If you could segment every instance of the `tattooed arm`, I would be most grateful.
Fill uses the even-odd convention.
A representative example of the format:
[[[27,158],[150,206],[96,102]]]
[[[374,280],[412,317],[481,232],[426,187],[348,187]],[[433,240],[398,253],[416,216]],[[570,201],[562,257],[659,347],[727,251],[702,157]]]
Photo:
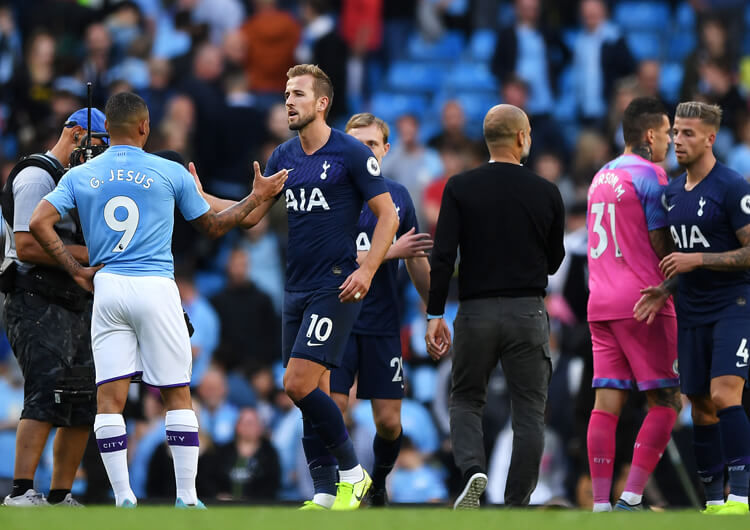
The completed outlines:
[[[242,223],[251,212],[264,203],[273,204],[272,198],[280,193],[287,178],[287,170],[282,170],[269,177],[264,177],[260,172],[257,161],[254,165],[255,175],[253,186],[253,192],[240,201],[230,205],[219,212],[215,211],[213,206],[204,214],[191,222],[197,229],[214,238],[220,237],[236,226]],[[267,205],[264,213],[269,209]]]
[[[30,232],[49,256],[67,272],[71,275],[78,285],[87,290],[93,292],[93,276],[103,265],[95,267],[83,267],[64,244],[53,227],[61,218],[56,208],[49,202],[43,199],[34,210],[29,225]]]
[[[735,250],[719,253],[702,253],[702,266],[711,270],[722,271],[732,271],[750,269],[750,223],[736,231],[736,236],[742,246]]]

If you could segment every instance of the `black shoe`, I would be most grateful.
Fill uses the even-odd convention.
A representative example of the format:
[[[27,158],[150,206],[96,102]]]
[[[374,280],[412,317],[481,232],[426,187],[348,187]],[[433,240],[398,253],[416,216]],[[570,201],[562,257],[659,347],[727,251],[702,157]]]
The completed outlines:
[[[369,505],[373,507],[384,507],[389,504],[387,492],[385,488],[381,488],[383,489],[371,490],[369,501]]]

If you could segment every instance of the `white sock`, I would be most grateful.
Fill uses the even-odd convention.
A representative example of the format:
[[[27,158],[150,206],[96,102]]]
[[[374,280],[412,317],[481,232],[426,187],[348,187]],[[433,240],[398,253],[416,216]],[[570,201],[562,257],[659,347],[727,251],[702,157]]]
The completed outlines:
[[[341,482],[354,483],[361,481],[364,477],[364,471],[359,463],[356,467],[346,470],[339,470],[339,478]]]
[[[725,504],[724,500],[711,500],[706,502],[706,506],[709,506],[716,505],[720,506]]]
[[[748,504],[748,497],[746,496],[741,496],[730,494],[729,493],[727,500],[729,501],[733,501],[740,502],[746,504]]]
[[[197,472],[199,451],[198,432],[199,427],[197,418],[193,410],[189,409],[171,410],[166,413],[166,428],[167,442],[170,448],[173,458],[176,482],[176,496],[188,505],[195,505],[198,501],[195,483]]]
[[[608,503],[595,503],[593,507],[593,511],[594,513],[605,512],[611,512],[612,508],[611,503],[607,502]]]
[[[330,509],[333,505],[336,497],[334,495],[323,493],[316,493],[313,498],[313,502],[328,509]]]
[[[121,506],[126,499],[136,505],[137,500],[130,486],[127,459],[127,440],[124,420],[122,414],[96,414],[94,429],[100,453],[109,479],[115,495],[116,505]]]
[[[637,494],[630,492],[624,491],[621,496],[620,499],[624,501],[630,505],[636,505],[642,502],[642,494]]]

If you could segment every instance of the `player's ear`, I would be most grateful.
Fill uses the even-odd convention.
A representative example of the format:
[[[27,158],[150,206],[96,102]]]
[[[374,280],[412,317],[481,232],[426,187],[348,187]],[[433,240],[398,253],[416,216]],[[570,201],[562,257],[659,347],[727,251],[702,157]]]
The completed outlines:
[[[650,145],[654,144],[654,139],[655,133],[654,129],[647,129],[646,134],[646,142]]]
[[[391,144],[386,142],[384,145],[384,155],[388,153],[390,149]]]

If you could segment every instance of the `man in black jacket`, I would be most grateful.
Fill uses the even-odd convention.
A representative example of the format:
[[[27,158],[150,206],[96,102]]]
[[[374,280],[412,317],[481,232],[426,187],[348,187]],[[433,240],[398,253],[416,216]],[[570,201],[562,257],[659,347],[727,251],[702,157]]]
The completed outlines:
[[[486,400],[488,379],[499,360],[502,364],[511,396],[514,442],[504,501],[509,505],[526,505],[536,485],[543,447],[544,414],[551,371],[548,320],[543,300],[548,276],[557,270],[563,258],[564,212],[562,198],[556,186],[523,167],[520,162],[529,154],[531,142],[529,121],[525,113],[515,106],[504,104],[491,108],[484,119],[484,136],[492,158],[489,163],[451,178],[444,191],[432,255],[431,285],[427,310],[427,350],[433,359],[439,360],[450,351],[451,337],[443,312],[458,249],[461,253],[458,277],[460,306],[456,319],[450,410],[451,438],[455,461],[464,476],[466,485],[453,508],[477,508],[487,481],[482,425],[482,413]]]

